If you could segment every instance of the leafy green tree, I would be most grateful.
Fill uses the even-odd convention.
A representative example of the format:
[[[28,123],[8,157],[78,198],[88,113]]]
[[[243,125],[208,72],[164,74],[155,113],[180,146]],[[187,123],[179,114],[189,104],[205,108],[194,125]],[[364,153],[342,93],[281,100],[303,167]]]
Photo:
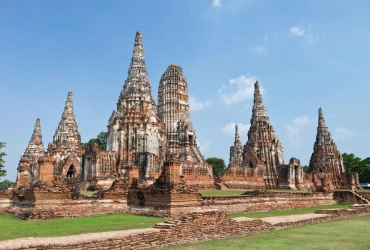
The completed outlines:
[[[0,142],[0,177],[2,177],[6,175],[6,170],[2,169],[4,168],[4,164],[5,162],[3,158],[4,157],[6,156],[6,153],[2,152],[1,151],[2,148],[6,146],[6,143],[4,142]]]
[[[370,182],[370,157],[366,158],[362,160],[360,157],[356,157],[353,153],[347,154],[348,153],[343,153],[342,155],[343,159],[343,163],[346,171],[349,172],[357,172],[359,176],[359,181],[362,183]]]
[[[304,167],[303,165],[303,170],[305,173],[309,173],[309,168],[306,164]]]
[[[222,175],[224,172],[226,168],[226,166],[224,160],[220,158],[211,157],[206,159],[206,162],[212,166],[214,175]]]
[[[97,143],[100,151],[104,151],[106,150],[107,142],[107,132],[101,131],[97,136],[97,138],[93,138],[88,141],[88,143],[81,143],[81,144],[84,148],[87,144],[91,143]]]
[[[12,186],[14,186],[15,183],[6,179],[7,180],[5,180],[1,182],[0,183],[0,191],[3,190],[4,190]]]

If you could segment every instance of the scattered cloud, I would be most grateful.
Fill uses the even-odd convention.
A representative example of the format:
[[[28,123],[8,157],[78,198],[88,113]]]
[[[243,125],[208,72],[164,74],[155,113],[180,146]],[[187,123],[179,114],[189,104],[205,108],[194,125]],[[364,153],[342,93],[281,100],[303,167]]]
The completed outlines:
[[[289,35],[293,37],[299,37],[303,38],[306,42],[310,44],[316,42],[318,39],[319,38],[312,33],[313,24],[309,24],[307,28],[296,26],[291,27],[289,31]]]
[[[247,49],[247,51],[253,54],[263,54],[267,52],[267,48],[265,46],[259,45],[256,46],[252,45],[254,46],[249,46]]]
[[[201,141],[203,142],[197,141],[197,145],[199,146],[202,153],[205,151],[208,151],[206,150],[210,149],[211,145],[211,140],[206,140],[208,139]]]
[[[302,28],[296,26],[292,26],[294,27],[291,27],[289,32],[290,36],[304,36],[305,32],[306,31]]]
[[[301,116],[294,119],[292,123],[286,126],[286,128],[288,135],[289,143],[291,147],[298,147],[301,143],[302,139],[300,135],[300,129],[305,126],[309,123],[309,116],[307,115],[303,115],[305,116]]]
[[[229,80],[229,84],[224,84],[218,91],[219,94],[224,103],[228,105],[237,103],[241,101],[247,100],[253,98],[254,90],[254,83],[256,82],[257,78],[256,76],[241,75],[241,76]],[[261,91],[263,92],[263,90],[261,87]]]
[[[212,2],[212,6],[216,8],[219,8],[220,10],[221,6],[221,0],[213,0]]]
[[[348,129],[341,127],[343,128],[336,128],[333,136],[335,139],[336,140],[346,141],[350,140],[355,137],[357,136],[356,133]]]
[[[206,108],[212,105],[214,103],[210,100],[208,100],[204,102],[198,101],[195,96],[191,96],[190,95],[189,100],[190,109],[195,111],[197,110],[201,110]]]
[[[223,132],[229,135],[235,135],[235,127],[236,123],[232,122],[227,124],[222,128],[222,132]],[[246,124],[238,123],[239,134],[242,136],[247,134],[250,127],[250,124]]]

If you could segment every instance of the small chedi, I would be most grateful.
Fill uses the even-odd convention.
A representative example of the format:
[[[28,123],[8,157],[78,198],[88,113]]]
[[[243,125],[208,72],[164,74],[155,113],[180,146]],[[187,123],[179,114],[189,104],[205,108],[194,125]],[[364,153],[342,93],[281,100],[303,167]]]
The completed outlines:
[[[228,188],[257,189],[305,189],[308,183],[318,191],[327,192],[343,188],[360,187],[357,173],[346,173],[341,155],[332,139],[321,110],[319,108],[319,121],[314,151],[311,157],[308,174],[304,172],[299,159],[291,158],[288,164],[284,163],[282,144],[276,135],[263,103],[260,86],[257,81],[254,86],[254,101],[248,134],[248,140],[244,146],[241,141],[238,126],[235,127],[235,143],[230,149],[230,157],[228,167],[223,175],[214,177],[212,167],[205,160],[197,143],[196,131],[191,121],[188,91],[188,85],[180,66],[170,64],[160,79],[158,91],[158,105],[154,102],[146,68],[141,33],[137,31],[127,78],[120,93],[117,104],[108,121],[107,145],[105,150],[101,150],[96,143],[82,144],[73,107],[72,92],[68,93],[62,116],[51,142],[45,150],[42,140],[40,118],[36,121],[30,142],[19,162],[16,183],[10,212],[20,217],[37,219],[52,218],[60,218],[109,213],[130,212],[160,216],[172,216],[187,212],[191,208],[206,206],[213,208],[219,206],[237,211],[245,211],[252,208],[245,205],[245,200],[235,201],[225,201],[201,196],[197,189]],[[312,197],[302,194],[303,203],[295,204],[298,208],[312,203]],[[317,192],[314,203],[333,201]],[[80,191],[93,190],[99,191],[91,197],[83,196]],[[292,207],[291,203],[280,206],[280,198],[285,202],[284,197],[274,197],[279,207]],[[254,211],[264,206],[255,205]]]
[[[357,173],[345,172],[342,155],[339,152],[326,124],[322,109],[319,107],[318,114],[318,123],[316,139],[309,165],[309,171],[311,174],[312,181],[315,187],[319,190],[330,190],[342,188],[350,188],[352,187],[361,188],[359,182]]]

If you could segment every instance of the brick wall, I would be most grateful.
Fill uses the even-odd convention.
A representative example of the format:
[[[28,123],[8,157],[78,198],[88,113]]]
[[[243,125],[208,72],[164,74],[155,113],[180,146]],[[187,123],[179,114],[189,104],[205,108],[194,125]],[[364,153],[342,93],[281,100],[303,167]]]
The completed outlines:
[[[209,239],[223,238],[257,233],[276,229],[320,222],[369,214],[370,208],[367,206],[356,209],[332,210],[316,211],[320,213],[328,214],[328,216],[291,222],[285,222],[272,224],[259,219],[240,218],[230,219],[225,212],[221,212],[216,210],[208,210],[192,211],[178,219],[174,219],[163,223],[159,223],[153,228],[123,231],[104,234],[90,234],[83,237],[71,237],[65,242],[54,242],[39,244],[34,243],[27,247],[19,241],[18,246],[13,244],[11,249],[87,249],[91,250],[98,249],[149,249]],[[10,245],[6,240],[1,243],[5,246]]]

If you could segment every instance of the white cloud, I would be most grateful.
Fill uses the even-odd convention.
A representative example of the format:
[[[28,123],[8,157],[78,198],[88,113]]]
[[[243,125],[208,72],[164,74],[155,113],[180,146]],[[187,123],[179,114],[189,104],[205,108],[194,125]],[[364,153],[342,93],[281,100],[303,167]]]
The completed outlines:
[[[291,125],[287,125],[286,127],[288,135],[289,142],[290,146],[295,147],[300,145],[302,138],[301,140],[300,134],[300,130],[297,126]]]
[[[220,9],[221,7],[221,0],[213,0],[212,5],[213,7],[218,8]]]
[[[230,135],[235,135],[235,127],[236,123],[232,122],[227,124],[222,128],[222,132],[223,132]],[[247,134],[250,127],[250,124],[246,124],[238,123],[239,134],[242,136]]]
[[[197,110],[201,110],[208,107],[212,105],[213,103],[212,101],[208,100],[204,102],[199,101],[195,98],[197,97],[190,96],[189,99],[189,101],[190,109],[195,111]]]
[[[204,140],[202,141],[204,142],[201,142],[197,141],[197,145],[201,148],[200,149],[203,154],[203,151],[208,151],[206,150],[210,149],[211,145],[211,140],[206,140],[208,139]]]
[[[218,91],[219,94],[224,103],[228,105],[253,98],[254,90],[254,83],[256,82],[257,78],[257,77],[253,75],[251,76],[241,75],[241,76],[229,80],[229,84],[227,85],[224,84]],[[262,88],[261,91],[263,91]]]
[[[306,31],[302,28],[296,27],[298,26],[295,26],[291,27],[289,32],[291,36],[304,36],[305,32]]]
[[[267,51],[266,47],[265,47],[261,45],[254,46],[253,44],[253,46],[249,46],[247,49],[247,51],[253,54],[259,54],[263,53],[262,54],[267,52]]]
[[[298,117],[294,119],[293,124],[299,126],[303,126],[307,125],[309,121],[309,116],[307,115],[303,115],[305,116]]]
[[[348,129],[341,127],[343,128],[336,128],[333,137],[336,139],[334,140],[339,140],[346,141],[351,139],[355,137],[357,135],[354,132]]]
[[[312,31],[313,25],[314,24],[310,24],[306,29],[296,26],[291,27],[289,31],[290,36],[301,37],[308,43],[310,44],[316,42],[318,39],[318,37],[314,35]]]
[[[300,135],[300,129],[305,126],[309,123],[309,116],[307,115],[303,115],[305,116],[302,116],[295,118],[291,124],[285,126],[288,134],[289,143],[291,147],[298,147],[300,144],[302,140],[301,136]]]

